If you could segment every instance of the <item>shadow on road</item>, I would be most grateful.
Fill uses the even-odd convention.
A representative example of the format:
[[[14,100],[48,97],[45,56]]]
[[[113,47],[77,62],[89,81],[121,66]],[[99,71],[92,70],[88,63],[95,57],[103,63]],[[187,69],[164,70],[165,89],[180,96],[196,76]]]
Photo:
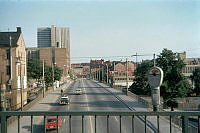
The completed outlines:
[[[44,128],[44,126],[42,125],[33,125],[33,133],[38,133],[43,132]],[[28,129],[26,130],[30,132],[31,130],[31,126],[24,126],[21,128]]]
[[[51,103],[45,102],[47,103],[39,103],[42,104],[46,104],[52,106],[59,106],[59,104],[57,103]]]

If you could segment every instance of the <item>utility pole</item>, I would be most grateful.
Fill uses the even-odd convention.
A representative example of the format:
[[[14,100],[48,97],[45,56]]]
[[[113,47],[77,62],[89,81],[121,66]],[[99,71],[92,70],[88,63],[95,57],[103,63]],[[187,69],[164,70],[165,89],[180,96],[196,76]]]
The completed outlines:
[[[95,68],[95,80],[97,80],[98,74],[97,76],[98,72],[97,74],[97,68]]]
[[[104,82],[104,64],[102,67],[102,82]]]
[[[100,64],[99,66],[99,72],[98,70],[99,76],[99,83],[100,81],[100,71],[101,73],[100,68]]]
[[[115,61],[114,63],[114,68],[113,81],[113,85],[114,87],[112,88],[115,88],[114,84],[115,86]]]
[[[44,66],[45,68],[44,63],[44,58],[43,61],[43,99],[45,95],[45,78],[44,75],[45,77],[44,73],[45,69]]]
[[[128,62],[126,57],[126,95],[128,95]]]
[[[153,55],[154,67],[156,66],[155,57],[155,52]]]
[[[106,63],[107,73],[107,81],[106,79],[108,85],[109,82],[108,79],[108,65]]]
[[[52,74],[53,86],[53,90],[55,90],[54,81],[54,63],[52,61]]]

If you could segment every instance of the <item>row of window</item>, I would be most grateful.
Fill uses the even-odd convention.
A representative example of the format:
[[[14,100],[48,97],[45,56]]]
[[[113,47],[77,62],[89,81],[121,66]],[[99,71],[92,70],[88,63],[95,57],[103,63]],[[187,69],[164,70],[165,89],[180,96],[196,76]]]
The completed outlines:
[[[195,66],[197,67],[194,66],[192,67],[185,67],[182,72],[185,73],[191,73],[196,69],[194,68],[200,67],[200,66]]]

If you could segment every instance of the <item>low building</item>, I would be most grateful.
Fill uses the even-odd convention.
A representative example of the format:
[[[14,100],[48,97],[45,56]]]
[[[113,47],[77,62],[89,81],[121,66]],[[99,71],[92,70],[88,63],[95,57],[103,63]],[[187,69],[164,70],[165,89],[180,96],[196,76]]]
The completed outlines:
[[[26,69],[27,67],[26,58],[25,43],[23,37],[22,32],[20,27],[17,27],[17,31],[15,32],[0,32],[0,63],[0,80],[1,86],[0,86],[2,90],[1,95],[2,100],[1,104],[1,108],[5,108],[13,110],[19,109],[21,106],[21,99],[23,102],[22,106],[23,105],[27,103],[27,73]]]
[[[115,62],[117,61],[113,62],[113,68],[111,76],[112,80],[112,83],[113,87],[122,88],[124,88],[128,86],[128,89],[133,83],[133,79],[135,78],[134,76],[134,72],[136,68],[135,64],[132,62]]]
[[[75,64],[71,64],[71,68],[73,69],[74,74],[78,77],[89,77],[90,73],[90,64],[88,63],[73,63]]]
[[[184,53],[178,53],[178,54],[183,61],[184,61],[185,65],[186,65],[182,71],[183,75],[188,78],[192,75],[192,72],[196,69],[194,68],[198,68],[199,67],[200,69],[200,58],[187,58],[186,56],[186,52],[182,52]]]
[[[128,85],[128,89],[133,83],[133,79],[135,78],[133,75],[125,76],[126,75],[122,76],[116,75],[111,78],[113,79],[112,82],[113,80],[112,84],[115,89],[115,87],[118,88],[126,88]]]

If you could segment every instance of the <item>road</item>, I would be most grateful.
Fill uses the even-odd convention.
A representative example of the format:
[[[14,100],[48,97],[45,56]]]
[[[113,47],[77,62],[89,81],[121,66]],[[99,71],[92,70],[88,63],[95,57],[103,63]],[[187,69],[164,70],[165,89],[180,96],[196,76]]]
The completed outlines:
[[[60,89],[55,90],[54,92],[50,93],[43,99],[38,103],[32,107],[29,111],[36,111],[40,110],[45,111],[49,110],[50,111],[91,111],[100,110],[109,111],[113,111],[130,110],[112,94],[109,92],[105,86],[103,87],[91,80],[82,79],[78,79],[69,85],[64,86],[65,93],[68,93],[70,100],[70,105],[59,105],[58,100],[60,96]],[[119,116],[109,116],[109,129],[107,127],[107,116],[97,116],[96,123],[96,133],[105,133],[109,130],[109,133],[120,133],[120,121]],[[95,121],[94,116],[85,116],[83,120],[83,129],[84,133],[95,133]],[[82,116],[72,116],[71,121],[71,133],[82,133]],[[132,117],[122,116],[121,121],[121,127],[122,133],[132,133]],[[34,116],[33,121],[33,133],[42,133],[44,128],[43,121],[43,117],[38,116]],[[20,133],[26,133],[31,132],[30,127],[30,117],[22,117],[20,120]],[[134,131],[137,133],[145,133],[145,126],[142,121],[135,117],[134,122]],[[70,128],[69,127],[69,116],[64,116],[66,117],[61,116],[61,118],[65,120],[61,127],[59,129],[59,133],[69,133]],[[8,133],[17,133],[18,124],[16,120],[13,124],[8,125]],[[83,94],[81,95],[75,95],[74,91],[78,88],[82,88]],[[147,127],[147,133],[153,131],[148,128]],[[56,133],[55,129],[54,131],[47,131],[50,133]],[[119,94],[124,95],[122,92],[116,92]]]
[[[52,108],[52,110],[62,111],[77,110],[87,111],[102,110],[106,110],[110,111],[113,110],[117,111],[124,110],[129,110],[128,108],[113,95],[106,90],[105,88],[101,87],[94,82],[84,79],[79,79],[70,87],[72,88],[67,89],[65,93],[68,93],[71,101],[69,105]],[[95,133],[95,120],[93,116],[87,116],[85,117],[84,118],[84,132],[87,133]],[[109,132],[112,133],[119,133],[120,131],[120,121],[119,117],[115,116],[110,116],[109,121]],[[96,127],[97,133],[106,133],[107,131],[107,118],[103,116],[98,116],[97,119],[97,125]],[[80,117],[74,116],[71,121],[72,125],[71,131],[74,133],[81,133],[82,129],[82,118]],[[132,121],[131,117],[122,117],[122,132],[125,133],[131,133],[132,131],[132,127],[131,123]],[[135,119],[135,132],[138,133],[143,133],[144,131],[144,123],[137,119]],[[69,131],[69,118],[65,116],[65,122],[59,130],[59,132],[64,133],[68,133]],[[76,88],[81,88],[84,94],[80,95],[75,95],[74,93]],[[57,131],[48,131],[52,133]],[[151,132],[149,131],[147,130],[147,132]]]

